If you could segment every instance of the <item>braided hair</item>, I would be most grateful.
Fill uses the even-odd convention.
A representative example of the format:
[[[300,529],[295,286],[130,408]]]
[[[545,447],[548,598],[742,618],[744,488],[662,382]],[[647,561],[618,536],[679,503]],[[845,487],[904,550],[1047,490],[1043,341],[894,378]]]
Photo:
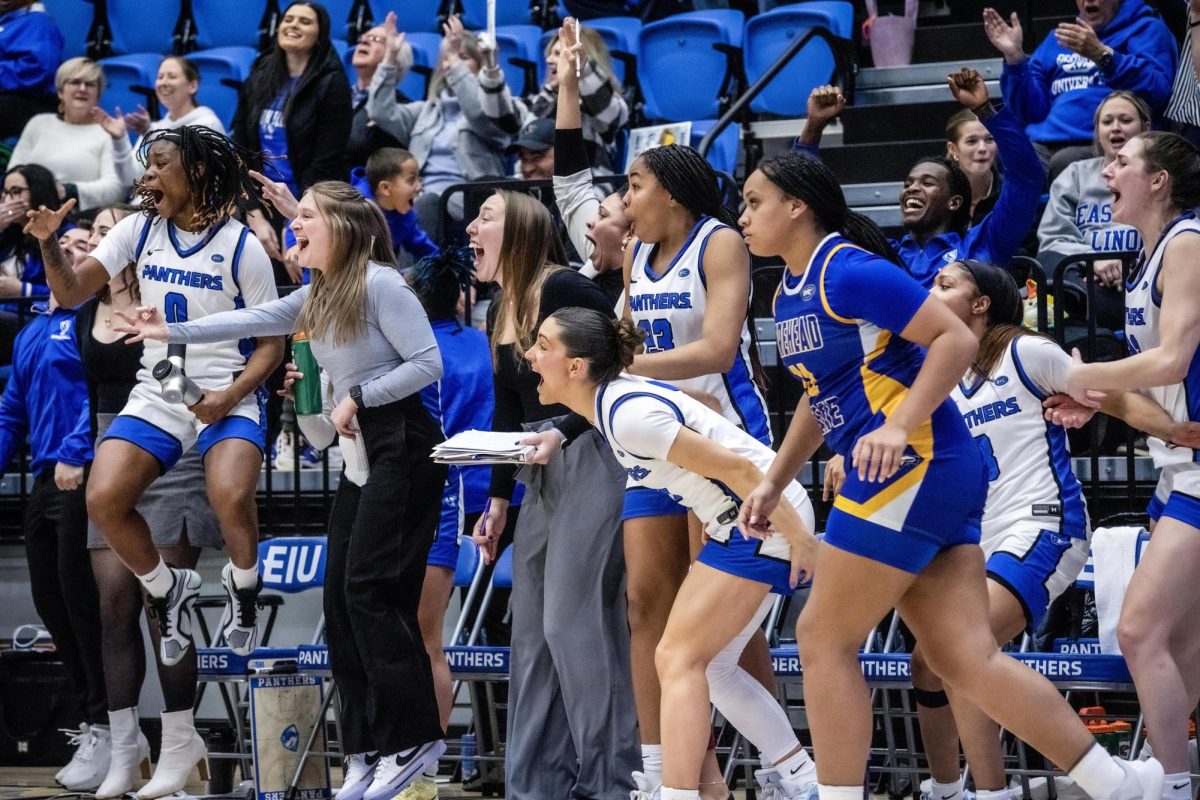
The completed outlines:
[[[189,191],[195,207],[194,224],[207,228],[231,216],[243,199],[257,197],[258,191],[257,185],[248,173],[250,163],[255,154],[208,127],[188,125],[173,129],[155,130],[146,135],[138,151],[138,158],[143,166],[147,166],[149,149],[158,141],[167,141],[178,148]],[[157,214],[151,194],[143,191],[141,180],[135,186],[135,194],[142,196],[138,209],[153,219]]]
[[[409,282],[431,320],[448,319],[456,315],[458,302],[462,292],[470,286],[474,278],[471,248],[463,247],[455,250],[444,250],[438,255],[424,257],[415,264],[409,274]]]
[[[638,157],[673,199],[685,208],[699,216],[710,216],[738,231],[737,214],[725,205],[717,174],[704,157],[691,147],[675,144],[649,148]]]
[[[883,232],[873,221],[849,208],[839,183],[827,166],[817,159],[801,153],[785,153],[765,160],[758,166],[763,175],[786,195],[803,201],[812,212],[820,228],[826,232],[839,232],[851,242],[897,265],[901,264],[900,258]]]
[[[950,214],[949,230],[964,235],[971,221],[971,207],[972,191],[969,179],[958,163],[944,155],[923,157],[914,164],[914,168],[922,163],[931,163],[943,167],[948,173],[949,192],[951,196],[957,195],[962,198],[962,203]]]

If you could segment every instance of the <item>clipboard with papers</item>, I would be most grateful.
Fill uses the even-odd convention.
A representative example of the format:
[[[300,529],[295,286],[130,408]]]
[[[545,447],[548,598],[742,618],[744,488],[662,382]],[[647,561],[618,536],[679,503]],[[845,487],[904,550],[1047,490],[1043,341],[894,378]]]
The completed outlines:
[[[518,432],[502,432],[467,430],[453,436],[433,448],[432,459],[438,463],[459,465],[524,464],[535,448],[531,445],[523,445],[519,443],[525,434]]]

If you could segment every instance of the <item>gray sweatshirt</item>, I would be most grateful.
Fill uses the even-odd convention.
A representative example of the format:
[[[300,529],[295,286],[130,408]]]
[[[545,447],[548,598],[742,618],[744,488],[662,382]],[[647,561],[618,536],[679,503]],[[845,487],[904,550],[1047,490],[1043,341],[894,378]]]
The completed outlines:
[[[346,344],[334,346],[331,341],[311,339],[312,350],[318,362],[329,374],[336,400],[346,397],[353,386],[359,386],[364,407],[380,406],[408,397],[442,376],[441,356],[424,310],[416,296],[396,269],[371,262],[368,266],[365,299],[366,335]],[[305,286],[285,297],[253,307],[209,315],[198,320],[168,325],[170,343],[190,343],[211,342],[295,333],[298,315],[311,287]]]
[[[1104,167],[1104,157],[1097,157],[1071,163],[1060,173],[1051,186],[1049,201],[1038,228],[1039,259],[1046,263],[1056,263],[1066,256],[1095,252],[1139,251],[1142,246],[1137,229],[1113,223],[1111,210],[1112,196],[1106,188],[1101,172]]]

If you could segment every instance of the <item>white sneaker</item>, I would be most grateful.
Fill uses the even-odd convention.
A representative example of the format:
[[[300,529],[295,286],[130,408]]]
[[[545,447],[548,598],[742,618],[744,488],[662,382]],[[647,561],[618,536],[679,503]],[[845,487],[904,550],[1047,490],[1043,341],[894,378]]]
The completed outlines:
[[[659,800],[661,792],[661,784],[656,785],[652,785],[650,780],[644,773],[637,771],[633,771],[632,776],[636,788],[630,792],[630,800]]]
[[[88,723],[81,722],[78,730],[72,729],[59,729],[59,732],[66,734],[68,738],[68,744],[76,749],[68,763],[57,772],[54,777],[55,781],[61,785],[63,776],[73,769],[78,762],[81,750],[87,745],[90,737]]]
[[[1149,758],[1144,761],[1128,761],[1120,758],[1114,760],[1125,773],[1124,781],[1105,800],[1160,800],[1164,781],[1164,771],[1161,763],[1154,758]]]
[[[361,753],[350,755],[344,759],[343,785],[335,794],[336,800],[360,800],[370,785],[373,779],[376,765],[379,760],[378,753],[367,754]]]
[[[100,786],[108,772],[111,758],[111,736],[107,726],[89,726],[87,730],[87,739],[82,742],[77,752],[77,758],[73,760],[74,766],[62,773],[60,781],[65,788],[71,791],[93,791]]]
[[[173,584],[166,597],[157,598],[152,596],[147,600],[151,614],[157,621],[160,633],[159,657],[164,665],[173,666],[179,663],[192,645],[191,626],[191,605],[199,594],[201,579],[198,573],[189,569],[172,568]]]
[[[389,800],[412,783],[424,773],[427,767],[436,762],[445,751],[446,746],[443,740],[436,740],[411,749],[404,756],[398,753],[381,757],[375,769],[374,779],[364,795],[362,800]]]
[[[280,432],[275,442],[272,464],[275,471],[293,471],[295,466],[295,439],[293,431],[285,429]]]
[[[227,602],[224,608],[218,629],[225,642],[236,654],[244,656],[250,655],[257,647],[257,617],[258,599],[262,586],[261,574],[254,588],[242,589],[236,587],[232,573],[233,563],[228,561],[222,571],[221,584],[227,596]]]

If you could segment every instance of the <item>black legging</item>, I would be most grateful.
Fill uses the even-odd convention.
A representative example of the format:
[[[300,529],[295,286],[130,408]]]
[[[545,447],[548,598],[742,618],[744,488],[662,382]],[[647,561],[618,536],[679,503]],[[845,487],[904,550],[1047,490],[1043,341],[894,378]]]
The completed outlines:
[[[24,530],[32,597],[36,611],[54,640],[57,652],[68,671],[81,719],[91,724],[108,724],[101,656],[101,625],[97,605],[97,589],[88,563],[86,546],[87,524],[84,488],[65,491],[57,489],[52,466],[37,474],[26,506]]]
[[[146,671],[146,662],[140,621],[144,610],[144,593],[138,579],[110,549],[90,550],[92,568],[99,593],[101,613],[103,621],[101,655],[103,661],[108,710],[119,710],[137,706]],[[196,648],[192,647],[178,664],[166,667],[159,658],[154,659],[163,693],[166,712],[190,710],[195,702],[197,682],[197,663]],[[187,543],[186,527],[181,535],[181,543],[170,547],[160,547],[159,552],[168,565],[180,568],[194,568],[199,560],[200,549]],[[157,652],[160,637],[157,623],[148,619],[152,643]]]

